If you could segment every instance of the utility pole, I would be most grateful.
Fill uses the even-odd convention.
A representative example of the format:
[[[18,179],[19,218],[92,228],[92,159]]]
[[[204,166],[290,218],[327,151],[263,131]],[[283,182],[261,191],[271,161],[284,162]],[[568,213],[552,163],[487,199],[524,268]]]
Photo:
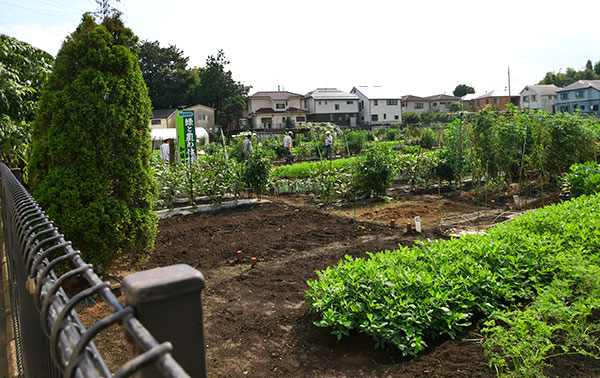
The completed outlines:
[[[508,89],[509,99],[509,103],[512,103],[511,93],[510,78],[510,67],[508,67]]]

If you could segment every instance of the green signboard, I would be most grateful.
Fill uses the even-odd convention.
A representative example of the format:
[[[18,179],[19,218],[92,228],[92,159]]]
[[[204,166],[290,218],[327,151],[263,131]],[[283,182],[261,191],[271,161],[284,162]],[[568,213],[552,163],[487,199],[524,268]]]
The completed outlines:
[[[176,115],[176,121],[178,141],[178,152],[181,160],[186,161],[190,164],[197,159],[195,123],[194,118],[194,111],[178,111]]]

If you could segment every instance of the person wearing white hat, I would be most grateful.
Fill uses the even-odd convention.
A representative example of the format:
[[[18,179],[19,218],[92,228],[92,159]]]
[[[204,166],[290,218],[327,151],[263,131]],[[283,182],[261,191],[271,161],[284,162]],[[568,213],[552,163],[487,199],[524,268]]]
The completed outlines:
[[[331,160],[332,158],[332,148],[333,138],[331,135],[330,131],[328,131],[326,132],[325,143],[325,157],[327,160]]]
[[[283,142],[283,146],[285,151],[286,157],[285,157],[287,164],[291,164],[294,158],[291,151],[292,145],[292,140],[293,132],[289,130],[288,135],[284,136]]]

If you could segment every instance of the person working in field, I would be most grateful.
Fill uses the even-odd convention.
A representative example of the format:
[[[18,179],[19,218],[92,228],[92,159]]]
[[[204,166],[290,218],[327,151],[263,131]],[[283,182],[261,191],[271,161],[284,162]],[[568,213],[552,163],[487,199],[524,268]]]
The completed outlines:
[[[248,134],[246,139],[243,141],[242,146],[242,160],[246,160],[248,158],[252,151],[252,145],[251,141],[252,137],[252,134]]]
[[[170,151],[169,140],[167,139],[165,139],[160,147],[160,156],[162,161],[166,163],[168,163],[170,160]]]
[[[330,131],[327,131],[326,133],[325,144],[325,157],[327,160],[331,160],[332,158],[332,148],[333,138],[331,135]]]
[[[283,146],[285,151],[286,157],[285,157],[287,164],[291,164],[294,159],[294,155],[293,157],[291,150],[292,146],[292,139],[293,133],[294,132],[290,131],[287,133],[289,134],[284,137],[283,142]]]

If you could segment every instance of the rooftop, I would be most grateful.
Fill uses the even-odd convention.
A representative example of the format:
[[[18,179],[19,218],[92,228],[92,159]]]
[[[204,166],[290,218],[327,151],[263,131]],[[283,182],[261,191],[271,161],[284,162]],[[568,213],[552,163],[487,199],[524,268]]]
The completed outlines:
[[[262,97],[260,98],[268,97],[272,99],[273,100],[287,100],[292,97],[302,97],[302,95],[291,92],[285,91],[259,91],[248,97],[251,98],[257,98]]]
[[[554,95],[560,88],[553,84],[549,85],[529,85],[524,88],[520,93],[522,93],[527,90],[531,90],[535,92],[540,95]]]
[[[590,87],[594,88],[599,91],[600,91],[600,80],[580,80],[578,81],[573,83],[563,88],[558,89],[557,92],[561,92],[573,90],[590,88]]]
[[[363,94],[366,98],[371,99],[401,99],[402,97],[397,91],[389,89],[385,87],[379,86],[361,86],[355,87],[351,90],[351,93],[358,91]]]
[[[329,100],[329,99],[333,100],[337,99],[344,100],[359,100],[358,96],[339,90],[335,88],[319,88],[315,90],[308,93],[303,97],[308,98],[313,98],[316,100]]]

